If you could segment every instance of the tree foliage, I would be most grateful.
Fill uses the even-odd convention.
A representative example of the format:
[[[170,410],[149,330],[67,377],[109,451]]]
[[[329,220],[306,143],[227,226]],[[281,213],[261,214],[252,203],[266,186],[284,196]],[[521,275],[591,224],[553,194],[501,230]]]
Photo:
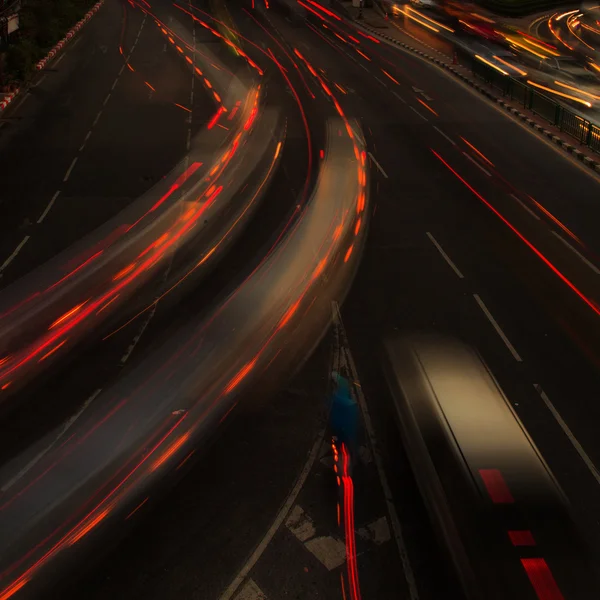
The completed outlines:
[[[2,85],[13,81],[24,81],[31,76],[37,62],[42,59],[55,44],[63,38],[66,34],[85,14],[94,5],[96,0],[23,0],[23,5],[19,14],[19,29],[11,40],[7,50],[5,71],[2,75]]]

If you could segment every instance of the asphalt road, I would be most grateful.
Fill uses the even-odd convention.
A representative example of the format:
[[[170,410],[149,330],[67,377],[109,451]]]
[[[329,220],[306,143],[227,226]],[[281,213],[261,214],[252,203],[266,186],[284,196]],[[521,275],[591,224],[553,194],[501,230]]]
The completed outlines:
[[[0,133],[0,175],[3,199],[0,205],[0,242],[1,286],[5,286],[50,258],[113,216],[164,176],[185,154],[189,128],[197,129],[207,123],[216,109],[214,100],[198,85],[190,113],[175,105],[190,106],[193,75],[150,18],[124,1],[110,0],[95,15],[70,45],[49,64],[26,96],[6,113]],[[12,255],[27,236],[27,241]],[[125,67],[126,58],[132,68]]]
[[[564,155],[443,72],[409,54],[361,39],[360,53],[310,19],[322,35],[306,26],[293,26],[275,10],[263,11],[256,18],[276,36],[279,44],[242,11],[229,7],[239,31],[264,49],[271,48],[295,87],[308,120],[315,157],[320,146],[319,133],[331,107],[303,64],[296,70],[288,55],[296,47],[324,77],[349,117],[359,119],[371,152],[373,216],[365,257],[342,313],[361,384],[370,408],[420,598],[453,597],[453,586],[437,550],[394,425],[378,359],[382,335],[391,330],[425,329],[454,334],[480,350],[568,495],[597,555],[600,551],[598,516],[599,485],[573,444],[576,438],[589,462],[600,464],[600,450],[595,432],[599,409],[594,401],[600,386],[597,373],[598,337],[597,314],[512,230],[507,221],[595,302],[598,273],[573,251],[573,247],[592,262],[599,246],[595,234],[599,182]],[[219,598],[260,542],[290,490],[324,424],[332,342],[328,337],[290,386],[273,400],[266,401],[258,389],[196,465],[190,461],[186,478],[139,525],[132,535],[99,564],[93,573],[55,597],[146,597]],[[242,276],[249,257],[260,255],[303,192],[306,155],[305,131],[293,96],[275,70],[268,90],[268,101],[284,106],[288,121],[288,138],[281,168],[256,222],[207,286],[182,307],[181,318],[211,296],[220,293]],[[284,522],[250,575],[268,599],[284,592],[303,598],[342,596],[337,570],[325,570],[298,543],[299,537]],[[365,597],[408,597],[407,566],[389,541],[358,557]],[[319,469],[320,460],[310,471],[303,490],[295,501],[327,535],[333,536],[335,494],[328,473]],[[373,462],[366,459],[364,470],[357,474],[357,510],[365,509],[359,526],[365,527],[386,513]],[[374,558],[385,554],[388,595],[374,585],[382,570]],[[160,315],[153,325],[159,333],[168,330],[170,319]],[[460,175],[460,181],[432,150]],[[310,97],[300,73],[316,97]],[[551,219],[529,196],[556,218]],[[503,221],[482,198],[504,217]],[[75,381],[89,381],[80,374]]]

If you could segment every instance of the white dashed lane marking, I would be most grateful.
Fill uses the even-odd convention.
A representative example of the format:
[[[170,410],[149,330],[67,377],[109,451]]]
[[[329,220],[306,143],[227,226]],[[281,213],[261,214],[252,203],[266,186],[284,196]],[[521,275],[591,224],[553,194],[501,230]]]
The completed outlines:
[[[426,232],[427,236],[447,263],[449,265],[459,278],[464,279],[464,275],[462,273],[455,264],[446,253],[441,246],[430,232]]]
[[[497,322],[494,318],[491,313],[478,294],[472,294],[475,300],[496,331],[516,361],[522,362],[522,359]]]
[[[60,190],[59,190],[55,192],[55,193],[48,204],[43,212],[40,216],[37,221],[38,224],[42,223],[44,219],[47,215],[51,209],[56,200],[60,194]]]
[[[17,256],[20,251],[30,238],[30,236],[25,236],[23,240],[19,244],[13,252],[5,261],[0,267],[0,274],[12,261]]]

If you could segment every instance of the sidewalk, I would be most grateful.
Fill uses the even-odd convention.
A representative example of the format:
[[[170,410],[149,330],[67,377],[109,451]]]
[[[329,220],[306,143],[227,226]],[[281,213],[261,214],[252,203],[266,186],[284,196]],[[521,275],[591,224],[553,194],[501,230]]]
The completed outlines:
[[[350,2],[343,2],[339,0],[333,0],[334,6],[354,21],[356,25],[363,28],[373,34],[381,36],[391,44],[398,45],[413,52],[451,72],[463,81],[490,99],[494,101],[542,135],[571,154],[598,173],[600,173],[600,155],[587,147],[580,144],[573,138],[527,109],[517,102],[501,95],[497,90],[473,74],[469,67],[459,64],[453,64],[452,57],[445,54],[414,37],[409,35],[393,25],[393,17],[386,18],[375,8],[363,8],[363,19],[358,19],[359,9],[352,6]]]

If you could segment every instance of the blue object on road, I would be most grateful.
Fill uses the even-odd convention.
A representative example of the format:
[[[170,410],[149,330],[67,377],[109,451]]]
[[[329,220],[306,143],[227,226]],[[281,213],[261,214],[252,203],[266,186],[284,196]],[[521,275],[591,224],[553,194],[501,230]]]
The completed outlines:
[[[333,394],[330,416],[330,424],[333,436],[337,438],[340,443],[345,443],[353,456],[355,453],[358,436],[359,418],[359,407],[352,393],[350,383],[347,378],[334,371],[332,377],[335,383],[335,388]]]

